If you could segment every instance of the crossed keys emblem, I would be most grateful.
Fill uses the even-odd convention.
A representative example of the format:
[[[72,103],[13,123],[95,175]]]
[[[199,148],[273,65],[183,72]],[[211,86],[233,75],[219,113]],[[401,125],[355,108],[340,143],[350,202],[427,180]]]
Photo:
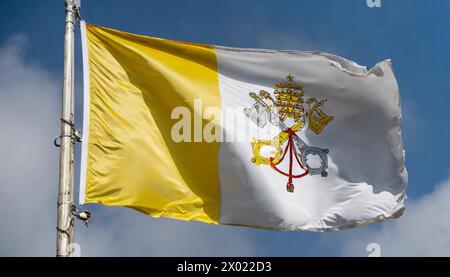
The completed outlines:
[[[274,98],[269,92],[262,90],[258,93],[250,92],[248,95],[256,101],[251,107],[244,109],[245,115],[251,119],[257,126],[262,128],[268,123],[280,128],[281,132],[272,139],[260,139],[252,138],[251,143],[253,156],[250,160],[257,165],[268,165],[273,169],[284,176],[288,177],[287,188],[287,192],[294,192],[294,187],[293,179],[298,179],[308,175],[320,175],[327,178],[328,159],[327,154],[329,150],[316,147],[312,147],[305,143],[297,134],[299,132],[304,132],[309,129],[319,135],[327,124],[333,120],[333,116],[326,115],[320,108],[325,104],[326,100],[318,100],[313,97],[303,100],[304,93],[303,86],[295,82],[293,76],[289,74],[285,83],[279,83],[274,86]],[[278,167],[285,159],[287,155],[289,164],[287,173]],[[299,165],[301,172],[293,172],[294,166],[294,162]],[[313,156],[317,156],[321,164],[313,163]],[[289,128],[287,125],[288,121],[292,124]],[[270,149],[269,153],[262,150],[266,150]]]

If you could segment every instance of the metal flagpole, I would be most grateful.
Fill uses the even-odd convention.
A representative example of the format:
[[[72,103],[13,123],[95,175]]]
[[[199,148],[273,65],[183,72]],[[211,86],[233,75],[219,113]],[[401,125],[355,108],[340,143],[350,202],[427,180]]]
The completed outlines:
[[[64,50],[64,74],[62,94],[61,130],[60,141],[60,162],[59,187],[57,209],[57,245],[56,256],[71,256],[71,245],[74,241],[74,229],[73,178],[74,150],[74,143],[77,138],[74,126],[74,34],[76,21],[79,15],[79,7],[76,0],[65,0],[65,10],[66,14],[65,27]]]

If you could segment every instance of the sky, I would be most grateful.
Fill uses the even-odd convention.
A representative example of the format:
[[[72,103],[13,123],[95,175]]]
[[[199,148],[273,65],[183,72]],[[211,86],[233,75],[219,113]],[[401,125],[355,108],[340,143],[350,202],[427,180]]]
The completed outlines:
[[[330,233],[280,232],[228,226],[213,226],[195,222],[180,222],[168,219],[154,219],[125,208],[90,206],[94,218],[88,228],[77,222],[76,237],[83,256],[355,256],[369,256],[367,245],[377,243],[383,256],[450,256],[450,250],[450,146],[449,108],[450,98],[450,16],[450,0],[381,0],[380,8],[369,8],[364,0],[306,0],[286,1],[259,0],[196,1],[82,0],[82,16],[87,22],[134,33],[177,40],[237,47],[324,51],[345,57],[370,68],[382,59],[391,58],[400,90],[403,118],[402,133],[406,154],[406,166],[409,173],[408,196],[405,213],[401,218],[350,230]],[[0,2],[0,9],[6,14],[0,18],[0,187],[0,256],[53,256],[55,252],[55,236],[59,149],[53,147],[52,140],[59,134],[59,126],[63,61],[64,13],[64,0],[6,0]],[[76,32],[76,126],[82,127],[82,78],[79,31]]]

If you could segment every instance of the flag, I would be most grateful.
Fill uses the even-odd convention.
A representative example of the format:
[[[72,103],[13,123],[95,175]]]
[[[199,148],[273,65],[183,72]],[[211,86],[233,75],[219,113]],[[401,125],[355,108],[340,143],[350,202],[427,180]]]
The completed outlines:
[[[327,53],[234,48],[175,41],[132,34],[82,22],[82,35],[84,74],[84,118],[80,182],[80,203],[97,203],[105,205],[129,207],[154,217],[159,217],[280,230],[328,231],[349,228],[390,218],[396,218],[402,214],[406,197],[407,173],[404,164],[404,152],[401,134],[401,112],[398,88],[390,60],[381,61],[369,70],[347,59]]]

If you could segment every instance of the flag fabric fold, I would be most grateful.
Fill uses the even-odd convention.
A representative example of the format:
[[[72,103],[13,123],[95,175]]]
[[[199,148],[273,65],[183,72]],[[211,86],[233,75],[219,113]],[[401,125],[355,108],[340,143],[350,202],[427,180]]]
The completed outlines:
[[[151,216],[281,230],[329,231],[343,229],[400,216],[404,209],[407,181],[401,132],[401,112],[398,88],[390,60],[381,61],[369,70],[349,60],[327,53],[234,48],[174,41],[132,34],[81,22],[84,74],[84,120],[80,183],[80,203],[95,203],[133,208]]]

